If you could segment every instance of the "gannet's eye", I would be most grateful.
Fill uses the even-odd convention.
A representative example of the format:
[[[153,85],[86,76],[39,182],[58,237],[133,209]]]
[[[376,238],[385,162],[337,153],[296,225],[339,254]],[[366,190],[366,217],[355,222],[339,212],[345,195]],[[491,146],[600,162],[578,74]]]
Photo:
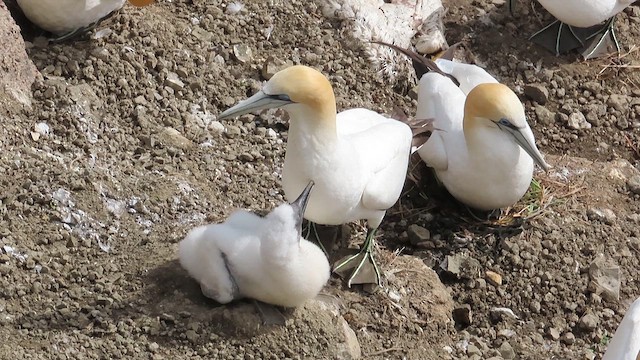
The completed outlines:
[[[505,126],[511,127],[513,126],[510,122],[510,121],[504,118],[503,118],[499,120],[499,124]]]
[[[290,97],[286,94],[277,94],[275,95],[270,95],[270,97],[279,100],[288,102],[292,102],[291,101]]]

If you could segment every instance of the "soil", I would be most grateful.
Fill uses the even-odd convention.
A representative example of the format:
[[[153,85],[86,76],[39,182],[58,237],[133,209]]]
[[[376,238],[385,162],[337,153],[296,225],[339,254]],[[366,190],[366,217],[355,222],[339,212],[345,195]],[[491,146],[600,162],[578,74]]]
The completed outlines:
[[[325,19],[312,1],[247,1],[239,13],[227,14],[225,3],[199,0],[161,1],[144,9],[126,6],[83,38],[61,43],[48,43],[37,30],[21,22],[29,56],[42,76],[34,80],[32,104],[3,109],[0,148],[0,353],[1,359],[168,359],[339,358],[406,359],[483,358],[505,359],[570,358],[599,358],[628,305],[640,295],[640,196],[638,192],[640,121],[640,74],[635,67],[639,57],[634,41],[640,34],[640,6],[629,6],[615,21],[624,56],[583,62],[576,53],[556,57],[526,40],[528,36],[552,19],[537,3],[520,2],[511,17],[503,0],[446,1],[445,27],[448,44],[462,42],[457,56],[481,65],[520,95],[540,146],[554,170],[534,175],[542,188],[496,219],[469,212],[429,182],[429,172],[417,161],[412,162],[411,177],[398,204],[388,212],[379,233],[380,257],[386,280],[383,289],[347,288],[334,276],[318,300],[290,313],[285,327],[261,327],[249,301],[222,306],[206,299],[176,261],[177,244],[194,225],[221,221],[238,207],[267,211],[283,201],[280,178],[287,137],[287,118],[280,110],[219,123],[214,116],[257,90],[264,79],[264,65],[305,64],[323,70],[334,86],[339,108],[364,107],[391,115],[397,105],[409,115],[415,110],[413,83],[388,85],[358,48],[343,40],[342,23]],[[363,240],[362,223],[341,228],[354,249]],[[615,291],[604,291],[597,281],[596,270],[608,269]],[[442,262],[463,260],[464,268],[457,273]],[[578,129],[569,119],[583,119],[591,126]],[[331,248],[333,258],[343,254],[339,242]]]

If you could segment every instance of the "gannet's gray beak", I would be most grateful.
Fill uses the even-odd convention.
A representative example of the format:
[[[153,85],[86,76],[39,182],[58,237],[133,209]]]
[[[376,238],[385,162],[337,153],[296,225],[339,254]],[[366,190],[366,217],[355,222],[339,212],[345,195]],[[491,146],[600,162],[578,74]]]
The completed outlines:
[[[272,95],[266,94],[261,90],[249,98],[239,102],[239,103],[225,111],[218,116],[218,120],[220,120],[232,118],[259,110],[282,107],[281,106],[293,103],[286,94]]]
[[[310,193],[314,184],[313,180],[311,180],[296,200],[291,203],[290,205],[293,209],[296,219],[296,225],[297,229],[301,232],[302,226],[302,222],[304,218],[304,214],[310,195]]]
[[[517,144],[528,154],[529,154],[536,164],[546,171],[550,170],[553,167],[546,162],[535,144],[535,141],[533,135],[528,127],[523,128],[519,128],[511,124],[510,122],[507,124],[500,122],[497,124],[500,129],[512,135]]]

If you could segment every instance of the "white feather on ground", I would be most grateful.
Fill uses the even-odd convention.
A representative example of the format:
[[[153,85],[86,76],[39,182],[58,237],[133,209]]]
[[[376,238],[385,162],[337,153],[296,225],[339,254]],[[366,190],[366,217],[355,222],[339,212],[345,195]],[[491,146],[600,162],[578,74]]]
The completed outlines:
[[[441,0],[395,0],[388,2],[381,0],[315,0],[326,17],[344,22],[348,33],[350,44],[356,47],[362,47],[375,68],[385,77],[393,81],[399,81],[401,76],[406,76],[412,81],[413,75],[410,61],[387,47],[368,43],[373,40],[391,43],[404,48],[410,48],[413,44],[418,52],[425,54],[432,53],[448,47],[444,35],[444,28],[442,20],[444,12]]]

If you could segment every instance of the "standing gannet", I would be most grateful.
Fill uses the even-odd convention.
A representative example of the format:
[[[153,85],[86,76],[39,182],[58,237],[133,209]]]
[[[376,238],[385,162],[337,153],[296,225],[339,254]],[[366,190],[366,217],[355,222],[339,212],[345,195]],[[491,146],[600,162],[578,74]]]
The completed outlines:
[[[299,65],[287,68],[275,74],[258,93],[222,113],[218,119],[230,118],[262,109],[282,107],[290,114],[290,122],[285,159],[282,174],[282,184],[286,197],[290,198],[299,192],[309,180],[313,180],[316,185],[304,217],[313,222],[328,225],[335,225],[366,218],[368,229],[366,239],[359,253],[338,264],[334,270],[354,269],[347,281],[347,285],[365,283],[380,283],[380,273],[373,257],[375,233],[386,212],[399,198],[407,172],[412,136],[411,130],[407,125],[369,110],[360,108],[343,111],[336,115],[336,104],[333,90],[327,78],[319,72],[309,67]]]
[[[465,64],[439,58],[434,62],[412,52],[394,47],[431,71],[416,69],[417,73],[425,73],[420,77],[418,93],[417,119],[433,119],[434,132],[417,151],[425,163],[434,169],[437,176],[452,195],[466,205],[482,210],[493,210],[515,204],[526,192],[531,182],[535,162],[546,171],[551,168],[544,160],[535,143],[534,136],[526,120],[524,109],[517,95],[506,86],[500,83],[483,69],[475,65]]]
[[[204,295],[222,304],[241,298],[250,298],[270,304],[286,307],[297,307],[308,299],[315,297],[326,283],[330,275],[330,266],[322,250],[317,246],[301,237],[301,227],[303,216],[313,184],[312,180],[291,204],[280,205],[263,218],[246,210],[237,210],[223,223],[198,227],[192,230],[179,245],[179,256],[182,267],[199,282]]]
[[[604,26],[598,26],[596,30],[588,29],[584,40],[591,40],[590,44],[585,46],[582,53],[585,59],[596,58],[610,53],[609,45],[615,46],[616,50],[620,51],[614,28],[614,20],[616,15],[632,4],[636,0],[537,0],[545,9],[557,19],[553,22],[532,35],[530,39],[558,55],[583,45],[582,39],[575,33],[579,30],[572,28],[590,28],[600,24],[606,20]],[[508,5],[512,6],[513,0],[510,0]]]
[[[636,360],[640,359],[640,298],[638,298],[631,305],[624,316],[613,337],[610,341],[602,360]]]
[[[90,28],[102,19],[114,11],[119,9],[125,4],[126,0],[17,0],[18,4],[25,15],[29,20],[41,28],[59,36],[56,40],[63,40],[71,37],[79,32]],[[153,0],[129,0],[129,3],[140,7],[145,6],[153,2]]]

